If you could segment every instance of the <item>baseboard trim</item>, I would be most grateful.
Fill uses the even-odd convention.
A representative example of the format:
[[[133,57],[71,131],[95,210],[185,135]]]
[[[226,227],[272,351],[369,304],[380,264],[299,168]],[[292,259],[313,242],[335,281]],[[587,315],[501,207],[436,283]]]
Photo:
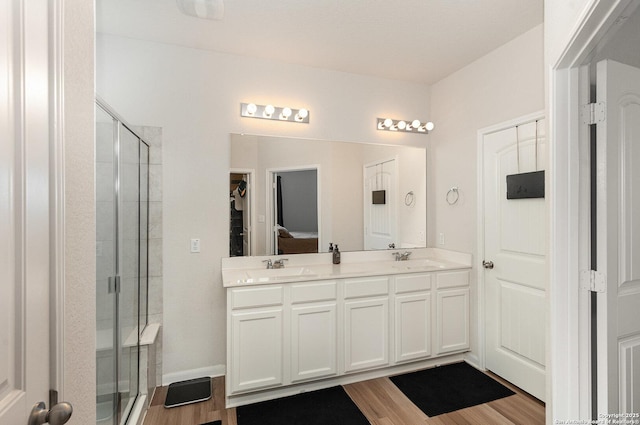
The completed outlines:
[[[175,382],[186,381],[184,380],[194,379],[206,376],[212,377],[223,376],[226,374],[226,369],[225,365],[216,365],[208,367],[188,370],[164,374],[162,378],[162,385],[167,386]]]
[[[479,356],[472,352],[467,352],[469,353],[465,353],[464,358],[465,361],[476,368],[477,369],[485,371],[485,368],[481,365]]]

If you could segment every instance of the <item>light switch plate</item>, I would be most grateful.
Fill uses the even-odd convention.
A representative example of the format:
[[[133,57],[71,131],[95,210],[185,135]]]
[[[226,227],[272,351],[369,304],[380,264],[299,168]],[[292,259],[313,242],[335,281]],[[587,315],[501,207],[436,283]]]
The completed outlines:
[[[191,247],[190,252],[193,253],[199,253],[200,251],[200,239],[198,238],[192,238],[191,241],[190,245]]]

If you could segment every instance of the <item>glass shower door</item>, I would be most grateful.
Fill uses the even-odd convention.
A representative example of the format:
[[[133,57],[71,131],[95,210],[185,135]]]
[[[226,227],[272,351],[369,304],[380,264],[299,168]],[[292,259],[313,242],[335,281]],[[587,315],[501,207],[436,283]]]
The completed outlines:
[[[125,424],[140,393],[139,346],[140,335],[147,323],[148,249],[149,147],[113,114],[97,104],[96,112],[96,247],[97,273],[96,277],[97,325],[96,333],[97,347],[97,425]]]
[[[116,242],[116,225],[117,210],[115,186],[117,169],[116,158],[117,124],[113,117],[99,107],[96,107],[96,168],[95,172],[96,202],[96,336],[97,425],[115,425],[117,418],[118,393],[117,388],[118,345],[117,336],[117,298],[114,286],[114,276],[116,276]]]

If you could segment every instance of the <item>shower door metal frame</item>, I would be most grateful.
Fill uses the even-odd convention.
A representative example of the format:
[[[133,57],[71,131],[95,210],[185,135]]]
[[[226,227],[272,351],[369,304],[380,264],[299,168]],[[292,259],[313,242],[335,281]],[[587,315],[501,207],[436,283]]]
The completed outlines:
[[[145,213],[147,218],[146,223],[146,261],[145,268],[147,275],[146,305],[144,323],[141,323],[140,312],[141,299],[140,294],[141,290],[140,261],[140,252],[138,248],[138,273],[137,280],[138,302],[138,329],[137,352],[138,390],[131,408],[128,412],[124,412],[128,418],[122,423],[121,410],[122,396],[119,390],[121,354],[122,331],[120,321],[120,283],[121,279],[120,236],[121,180],[120,166],[121,156],[121,132],[123,127],[133,134],[149,150],[151,145],[143,139],[124,118],[116,112],[101,98],[97,94],[95,98],[96,105],[113,119],[114,133],[113,150],[114,212],[114,221],[113,225],[114,235],[114,276],[108,277],[108,292],[116,295],[113,312],[114,322],[114,330],[113,334],[115,393],[117,397],[114,408],[117,424],[126,423],[140,394],[140,337],[148,323],[148,265],[149,200],[150,183],[149,178],[149,154],[146,161],[147,169],[146,190],[147,196]],[[140,192],[138,192],[138,222],[139,224],[142,211]],[[142,165],[139,146],[138,161],[139,168]],[[138,183],[140,188],[140,173],[139,169],[138,174]],[[140,228],[138,228],[138,239],[140,232]]]

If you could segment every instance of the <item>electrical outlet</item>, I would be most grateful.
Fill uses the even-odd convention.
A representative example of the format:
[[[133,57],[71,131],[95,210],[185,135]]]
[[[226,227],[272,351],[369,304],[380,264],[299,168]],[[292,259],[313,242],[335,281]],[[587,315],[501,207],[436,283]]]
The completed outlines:
[[[190,252],[193,253],[199,253],[200,251],[200,239],[198,238],[193,238],[192,237],[190,246],[191,246]]]
[[[440,245],[444,245],[445,243],[445,237],[444,233],[440,232],[442,233],[439,233],[439,243]]]
[[[419,242],[425,242],[426,238],[424,229],[423,230],[419,231],[418,239],[419,237]]]

